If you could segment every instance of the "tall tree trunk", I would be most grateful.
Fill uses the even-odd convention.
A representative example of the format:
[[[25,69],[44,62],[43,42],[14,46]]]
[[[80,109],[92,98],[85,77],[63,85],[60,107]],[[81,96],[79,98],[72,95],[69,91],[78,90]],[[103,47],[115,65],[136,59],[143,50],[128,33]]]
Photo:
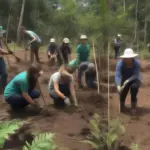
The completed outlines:
[[[20,42],[20,26],[22,25],[24,12],[25,2],[27,0],[22,0],[22,4],[20,16],[18,27],[17,32],[17,44],[21,43]]]
[[[147,40],[147,17],[145,13],[145,17],[144,30],[144,46],[146,46]]]
[[[124,7],[124,14],[126,11],[126,0],[123,0],[124,5],[123,3]]]

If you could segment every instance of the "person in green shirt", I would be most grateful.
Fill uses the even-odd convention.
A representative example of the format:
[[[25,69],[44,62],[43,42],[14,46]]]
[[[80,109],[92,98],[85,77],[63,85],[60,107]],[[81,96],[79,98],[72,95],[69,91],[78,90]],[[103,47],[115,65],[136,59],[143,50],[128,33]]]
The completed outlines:
[[[40,92],[37,90],[35,88],[38,83],[38,79],[43,73],[40,66],[38,65],[33,65],[35,64],[31,65],[27,71],[22,72],[17,75],[9,82],[4,91],[4,95],[5,101],[13,108],[11,109],[17,110],[25,107],[30,104],[33,106],[38,107],[40,106],[32,99],[35,99],[39,97],[40,96]]]
[[[88,43],[87,42],[87,36],[85,35],[81,35],[80,39],[81,41],[81,45],[80,43],[77,47],[76,54],[77,52],[77,60],[80,65],[81,62],[85,62],[89,61],[90,51],[90,47]]]

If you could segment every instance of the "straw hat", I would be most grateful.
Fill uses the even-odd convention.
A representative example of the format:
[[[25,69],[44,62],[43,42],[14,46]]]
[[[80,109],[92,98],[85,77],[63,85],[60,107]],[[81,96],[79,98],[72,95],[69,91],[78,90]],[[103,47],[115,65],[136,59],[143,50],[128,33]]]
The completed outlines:
[[[70,40],[68,38],[64,38],[63,41],[65,43],[70,43]]]
[[[120,55],[120,58],[135,58],[135,57],[139,55],[137,54],[135,54],[131,48],[126,48],[128,49],[125,49],[124,53],[121,57]]]
[[[50,43],[55,43],[55,39],[53,38],[51,38],[50,41]]]
[[[81,34],[80,39],[87,39],[87,36],[86,35],[82,35]]]
[[[121,37],[121,34],[116,35],[119,37]]]

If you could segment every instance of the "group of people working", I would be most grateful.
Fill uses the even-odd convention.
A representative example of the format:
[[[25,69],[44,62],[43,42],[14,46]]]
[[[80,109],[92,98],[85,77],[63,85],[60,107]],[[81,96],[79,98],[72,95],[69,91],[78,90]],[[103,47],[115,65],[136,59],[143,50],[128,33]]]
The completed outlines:
[[[78,71],[77,81],[78,81],[79,88],[87,87],[97,89],[96,74],[95,64],[89,61],[90,53],[90,47],[87,41],[87,35],[81,35],[80,39],[80,43],[77,47],[76,52],[76,59],[69,61],[70,49],[68,48],[67,55],[62,56],[66,59],[65,65],[61,66],[60,69],[51,76],[48,85],[48,91],[50,96],[54,101],[54,106],[63,108],[67,105],[71,105],[72,101],[70,99],[72,96],[73,104],[78,107],[78,101],[76,95],[75,87],[74,78],[73,74]],[[36,90],[36,87],[38,87],[38,79],[43,73],[42,69],[40,65],[31,65],[27,71],[22,72],[17,75],[7,84],[7,80],[3,80],[4,78],[2,72],[3,68],[6,69],[4,61],[2,56],[10,53],[4,51],[1,43],[0,48],[0,77],[2,86],[4,89],[4,96],[5,100],[14,110],[23,108],[30,104],[35,107],[39,107],[39,106],[34,99],[38,98],[40,95],[40,91]],[[124,51],[124,55],[121,56],[121,60],[119,60],[116,66],[116,70],[115,81],[120,98],[120,108],[123,113],[125,106],[125,100],[129,90],[130,90],[131,94],[131,107],[132,113],[136,114],[137,98],[138,90],[140,86],[141,81],[140,72],[140,65],[139,61],[135,57],[138,55],[134,53],[132,49],[129,48]],[[31,48],[37,59],[39,60],[36,54],[36,50],[37,52],[39,47],[35,42],[36,36],[33,32],[29,32],[24,28],[22,28],[23,32],[29,34],[34,39],[31,39],[30,44],[32,45]],[[57,47],[55,43],[55,39],[51,39],[50,44],[48,50],[48,58],[50,59],[55,52],[55,48]],[[64,38],[61,49],[68,46],[69,40],[68,38]],[[2,35],[3,31],[0,27],[0,32]]]

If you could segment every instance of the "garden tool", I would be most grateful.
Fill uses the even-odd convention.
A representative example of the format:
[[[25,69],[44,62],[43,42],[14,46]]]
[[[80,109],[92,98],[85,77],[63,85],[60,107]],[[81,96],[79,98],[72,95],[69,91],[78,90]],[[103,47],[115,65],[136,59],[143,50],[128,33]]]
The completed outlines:
[[[0,37],[4,43],[9,53],[10,51],[12,56],[13,55],[18,63],[20,61],[22,60],[14,54],[13,51],[11,51],[7,44],[7,43],[3,37]]]

